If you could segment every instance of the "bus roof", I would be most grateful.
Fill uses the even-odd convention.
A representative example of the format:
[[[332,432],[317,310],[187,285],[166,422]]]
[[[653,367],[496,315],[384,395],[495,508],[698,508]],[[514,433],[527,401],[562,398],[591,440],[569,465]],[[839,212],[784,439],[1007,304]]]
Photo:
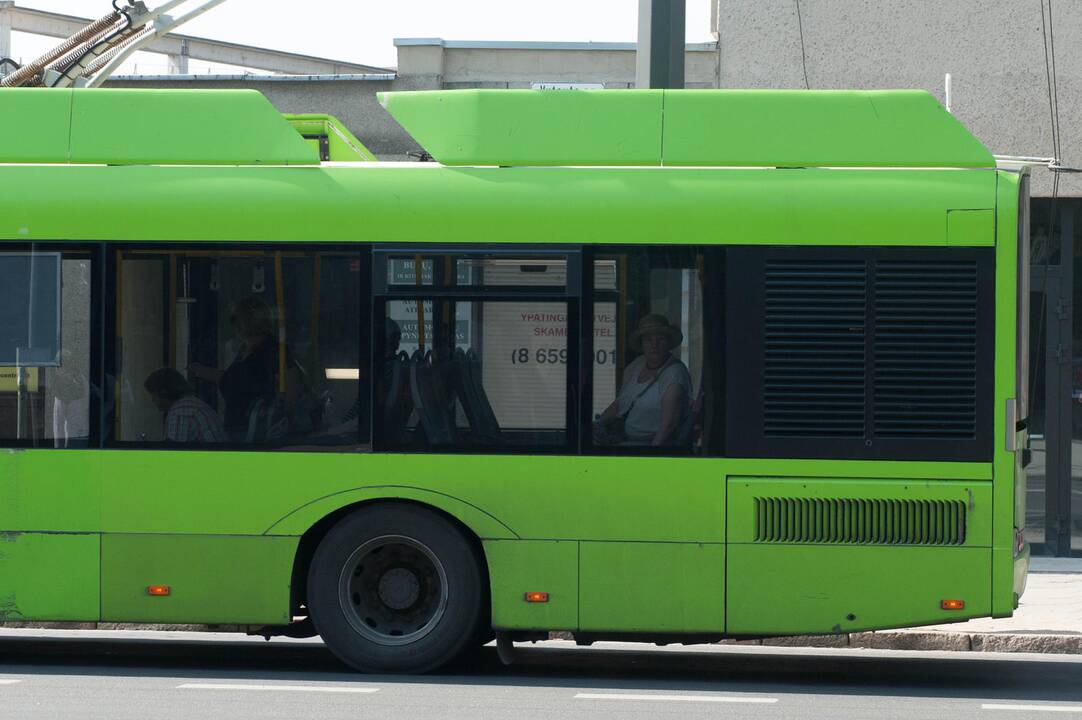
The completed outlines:
[[[437,161],[450,166],[605,166],[995,168],[991,153],[929,94],[922,91],[661,90],[460,90],[381,93],[379,98],[394,117]],[[0,163],[143,165],[319,165],[319,145],[303,139],[312,126],[328,137],[331,159],[374,160],[358,141],[325,116],[283,116],[255,90],[70,89],[13,88],[0,90],[0,110],[10,130],[0,135]]]
[[[994,156],[926,91],[688,90],[455,90],[380,93],[380,100],[395,119],[437,160],[445,165],[552,166],[650,166],[976,168],[995,168]]]
[[[4,117],[7,131],[0,134],[0,163],[147,165],[319,165],[319,155],[261,93],[253,90],[207,90],[75,89],[7,88],[0,90],[0,116]]]

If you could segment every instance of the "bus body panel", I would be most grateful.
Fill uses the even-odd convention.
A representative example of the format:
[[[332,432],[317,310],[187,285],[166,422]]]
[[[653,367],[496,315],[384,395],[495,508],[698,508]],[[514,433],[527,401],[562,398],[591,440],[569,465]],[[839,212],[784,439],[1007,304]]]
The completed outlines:
[[[727,633],[732,634],[824,634],[845,633],[910,625],[942,623],[989,615],[991,608],[989,593],[991,551],[987,548],[890,547],[848,546],[775,546],[740,544],[728,546]],[[965,600],[964,610],[942,610],[940,603],[945,599]]]
[[[563,540],[485,540],[484,549],[490,582],[490,594],[493,628],[501,629],[573,631],[579,629],[579,560],[580,542]],[[526,593],[548,593],[544,602],[527,602]]]
[[[191,535],[130,535],[104,534],[101,540],[101,619],[114,622],[284,624],[290,621],[290,580],[298,538]],[[169,595],[150,595],[149,586],[169,586]]]
[[[0,166],[0,239],[39,240],[338,242],[473,243],[490,238],[479,235],[478,227],[500,228],[495,240],[508,243],[589,243],[658,244],[658,238],[678,237],[681,243],[923,246],[947,244],[947,211],[994,209],[996,174],[991,170],[516,168],[417,167],[194,167]],[[55,197],[65,197],[66,213],[55,213]],[[113,190],[103,197],[99,187]]]
[[[9,532],[0,532],[0,621],[97,621],[100,616],[99,574],[100,558],[100,536],[96,534]]]
[[[998,171],[997,176],[996,259],[996,345],[994,447],[993,463],[995,516],[993,522],[992,586],[992,614],[997,617],[1010,616],[1017,606],[1017,599],[1024,588],[1025,570],[1028,566],[1028,554],[1015,547],[1016,530],[1022,530],[1025,523],[1024,500],[1026,478],[1020,463],[1021,450],[1008,449],[1007,437],[1017,437],[1015,428],[1007,428],[1007,404],[1017,402],[1016,349],[1018,343],[1029,341],[1017,337],[1017,306],[1028,299],[1018,298],[1018,209],[1021,174]]]
[[[5,461],[10,459],[10,469],[5,473],[0,471],[0,531],[99,532],[101,528],[101,480],[102,456],[98,451],[25,448],[0,451],[4,458],[0,463],[2,469]]]
[[[594,632],[648,632],[665,634],[692,633],[720,633],[725,631],[725,575],[726,545],[718,543],[649,543],[582,542],[580,546],[580,630]]]

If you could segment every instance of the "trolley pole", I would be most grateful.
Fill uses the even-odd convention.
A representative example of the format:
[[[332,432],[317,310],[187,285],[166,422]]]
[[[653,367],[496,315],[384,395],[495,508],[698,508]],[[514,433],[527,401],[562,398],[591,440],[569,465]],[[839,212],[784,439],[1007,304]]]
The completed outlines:
[[[684,88],[686,5],[685,0],[639,0],[638,41],[636,55],[636,88]]]

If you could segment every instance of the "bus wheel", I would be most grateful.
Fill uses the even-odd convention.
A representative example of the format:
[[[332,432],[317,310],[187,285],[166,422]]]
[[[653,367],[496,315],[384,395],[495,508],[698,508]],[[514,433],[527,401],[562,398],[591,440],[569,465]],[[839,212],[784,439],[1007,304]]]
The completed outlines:
[[[319,544],[308,575],[308,606],[318,632],[332,652],[351,667],[366,672],[426,672],[445,665],[469,647],[479,634],[484,598],[479,560],[470,544],[456,528],[432,512],[410,505],[380,505],[363,508],[339,521]]]

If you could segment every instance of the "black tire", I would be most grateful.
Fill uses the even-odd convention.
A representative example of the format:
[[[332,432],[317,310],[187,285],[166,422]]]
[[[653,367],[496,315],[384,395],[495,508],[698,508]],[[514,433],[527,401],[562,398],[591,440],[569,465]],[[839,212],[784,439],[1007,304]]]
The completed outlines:
[[[423,673],[444,666],[472,646],[481,633],[485,601],[480,560],[469,542],[451,523],[425,508],[403,504],[382,504],[362,508],[339,521],[320,542],[308,573],[308,608],[320,636],[335,655],[356,670],[374,673]]]

